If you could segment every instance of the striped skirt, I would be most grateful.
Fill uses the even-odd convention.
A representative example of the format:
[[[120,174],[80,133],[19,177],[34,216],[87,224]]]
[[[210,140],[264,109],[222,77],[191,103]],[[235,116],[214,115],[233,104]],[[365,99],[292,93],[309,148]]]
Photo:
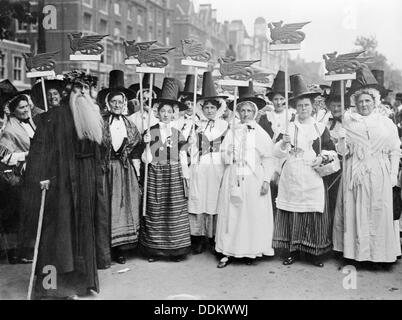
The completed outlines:
[[[187,201],[184,190],[182,170],[180,164],[168,164],[164,165],[158,164],[150,164],[148,175],[147,206],[146,215],[142,220],[140,234],[140,244],[147,254],[153,256],[179,256],[189,253],[191,246],[189,218],[187,207]]]
[[[191,235],[194,236],[206,236],[209,238],[213,238],[215,235],[218,215],[217,214],[213,215],[207,214],[206,213],[200,214],[191,214],[190,212],[189,216]]]
[[[140,191],[134,167],[130,165],[126,170],[120,161],[121,160],[112,160],[111,162],[109,176],[109,184],[111,192],[111,247],[123,246],[124,245],[134,244],[138,241],[139,225],[139,207]]]
[[[290,252],[299,251],[318,256],[326,253],[332,250],[332,229],[333,221],[328,209],[324,210],[324,213],[316,212],[291,212],[278,209],[276,215],[273,242],[273,247],[276,248],[288,249]]]

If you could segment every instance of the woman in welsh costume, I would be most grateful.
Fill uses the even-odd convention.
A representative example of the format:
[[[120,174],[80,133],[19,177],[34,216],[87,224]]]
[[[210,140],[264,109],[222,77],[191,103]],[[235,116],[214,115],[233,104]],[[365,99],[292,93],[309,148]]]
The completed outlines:
[[[30,116],[30,111],[32,103],[27,95],[19,94],[8,103],[8,105],[11,115],[0,138],[0,166],[1,170],[0,175],[0,197],[2,200],[0,206],[0,232],[5,234],[6,240],[8,260],[10,264],[14,264],[20,262],[17,251],[17,238],[20,219],[19,206],[20,202],[22,178],[25,167],[26,157],[28,156],[31,140],[35,133],[36,127]]]
[[[268,134],[255,121],[259,108],[265,107],[265,101],[250,95],[239,100],[236,110],[240,117],[240,123],[236,125],[234,131],[230,128],[221,147],[221,155],[226,165],[218,202],[218,215],[215,250],[223,255],[217,266],[219,268],[223,268],[235,258],[245,258],[245,263],[250,264],[258,257],[275,255],[272,247],[273,225],[273,215],[270,190],[270,182],[274,167],[273,156],[273,144]]]
[[[114,87],[113,89],[109,88],[105,100],[108,111],[104,116],[104,130],[103,147],[105,154],[104,159],[107,173],[105,177],[110,191],[109,204],[111,224],[110,245],[112,249],[112,258],[118,263],[123,265],[126,261],[126,253],[127,249],[133,248],[138,242],[140,224],[139,219],[140,199],[141,193],[132,159],[133,150],[138,146],[142,139],[141,135],[134,124],[125,117],[122,113],[127,105],[127,96],[131,91],[123,87]],[[124,77],[124,73],[115,71],[113,74],[114,78]]]
[[[140,243],[150,262],[162,257],[168,257],[178,261],[182,259],[189,253],[191,246],[189,221],[186,196],[189,176],[185,146],[187,142],[181,133],[171,124],[174,114],[174,106],[178,105],[181,111],[186,109],[185,105],[178,101],[179,86],[175,78],[164,78],[161,96],[157,101],[158,105],[158,112],[161,122],[151,127],[144,137],[144,142],[149,143],[150,153],[145,150],[142,157],[144,161],[149,162],[148,181],[146,204],[146,214],[142,219],[140,239]]]
[[[342,176],[343,192],[338,198],[336,209],[333,233],[334,241],[334,250],[342,252],[345,258],[366,263],[374,268],[389,267],[401,253],[399,238],[399,231],[397,225],[393,220],[393,208],[392,187],[397,185],[397,181],[400,153],[400,141],[398,135],[397,128],[391,120],[379,112],[374,112],[380,101],[380,87],[371,72],[366,67],[357,71],[356,80],[353,81],[350,94],[356,108],[355,113],[351,110],[345,113],[343,125],[345,129],[339,133],[340,140],[337,146],[339,153],[345,157],[345,165]]]
[[[310,92],[305,84],[301,75],[294,75],[290,77],[297,115],[295,121],[289,124],[289,129],[275,146],[275,155],[280,158],[286,158],[281,174],[278,187],[278,196],[276,202],[277,210],[273,245],[275,249],[284,249],[288,250],[288,255],[282,264],[287,265],[294,263],[302,252],[308,255],[314,265],[323,268],[322,255],[332,250],[332,220],[327,206],[326,191],[323,179],[315,169],[323,162],[323,153],[334,159],[337,155],[328,131],[324,124],[317,122],[312,116],[314,97],[320,93]]]
[[[220,148],[228,129],[228,123],[220,117],[226,106],[223,95],[218,97],[214,85],[211,72],[205,72],[203,76],[203,86],[202,95],[199,99],[197,105],[197,114],[200,119],[197,123],[195,136],[190,150],[192,161],[190,171],[189,206],[189,215],[192,241],[195,255],[201,253],[205,247],[205,237],[209,238],[212,245],[215,235],[217,216],[218,195],[224,171],[224,163],[221,157]]]

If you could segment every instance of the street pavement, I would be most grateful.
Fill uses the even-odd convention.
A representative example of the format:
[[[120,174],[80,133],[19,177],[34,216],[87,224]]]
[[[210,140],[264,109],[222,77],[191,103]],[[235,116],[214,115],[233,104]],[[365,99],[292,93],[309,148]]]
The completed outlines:
[[[390,271],[377,271],[356,269],[356,283],[351,278],[350,267],[344,268],[343,262],[332,257],[325,261],[325,266],[321,268],[316,267],[307,262],[299,261],[290,266],[284,266],[280,257],[266,257],[258,259],[256,264],[248,266],[241,261],[235,262],[222,269],[216,267],[218,261],[210,251],[199,255],[190,255],[183,262],[161,261],[150,263],[143,257],[136,253],[132,253],[125,265],[113,264],[110,269],[99,271],[100,287],[100,293],[83,298],[94,300],[116,299],[143,300],[169,300],[173,299],[218,300],[231,299],[235,300],[276,299],[402,299],[402,261],[398,260]],[[3,260],[0,264],[0,300],[9,299],[26,299],[30,273],[32,265],[8,265]],[[357,288],[352,288],[355,283]]]

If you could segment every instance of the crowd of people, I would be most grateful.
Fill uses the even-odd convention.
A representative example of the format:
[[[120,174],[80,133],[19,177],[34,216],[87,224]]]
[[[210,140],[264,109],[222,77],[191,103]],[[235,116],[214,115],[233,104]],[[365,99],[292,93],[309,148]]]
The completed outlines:
[[[286,266],[304,258],[322,268],[326,259],[337,258],[369,268],[390,270],[401,256],[400,232],[401,192],[400,158],[401,130],[400,121],[402,94],[396,93],[394,108],[385,102],[390,91],[384,87],[382,70],[357,69],[356,79],[342,89],[339,81],[317,90],[307,86],[301,74],[290,75],[290,92],[285,93],[285,73],[279,70],[272,85],[263,96],[255,92],[251,80],[249,87],[240,87],[236,102],[215,83],[211,72],[204,72],[200,92],[194,92],[194,75],[188,75],[184,83],[177,79],[166,76],[160,89],[145,75],[142,82],[125,87],[123,70],[110,71],[108,87],[96,92],[97,78],[79,71],[73,71],[60,78],[45,80],[46,112],[41,83],[36,83],[31,90],[20,92],[7,79],[0,83],[1,130],[0,141],[0,242],[10,264],[32,263],[41,206],[44,210],[36,267],[35,298],[71,297],[87,294],[88,290],[99,292],[98,269],[110,269],[112,262],[125,264],[131,250],[139,250],[149,262],[165,259],[180,262],[191,253],[200,254],[209,248],[217,257],[217,268],[224,268],[237,258],[249,265],[256,263],[258,258],[280,254]],[[57,271],[57,290],[42,287],[43,267],[53,265]],[[45,201],[41,199],[43,181],[50,181]]]

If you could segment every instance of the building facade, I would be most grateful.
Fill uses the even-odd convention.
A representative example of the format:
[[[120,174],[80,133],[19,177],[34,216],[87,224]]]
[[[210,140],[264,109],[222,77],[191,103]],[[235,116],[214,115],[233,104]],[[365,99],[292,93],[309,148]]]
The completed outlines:
[[[52,30],[46,30],[44,39],[47,52],[61,51],[56,57],[56,73],[67,72],[75,68],[82,69],[99,76],[99,88],[108,85],[108,75],[111,70],[116,69],[124,70],[126,75],[126,87],[138,81],[138,77],[133,66],[127,66],[123,63],[125,59],[124,40],[144,41],[157,40],[159,45],[169,45],[172,37],[171,29],[172,21],[172,13],[170,9],[169,0],[72,0],[68,1],[58,0],[45,0],[45,5],[52,5],[56,7],[57,16],[56,29]],[[100,62],[84,62],[68,61],[71,51],[67,34],[81,32],[85,35],[109,35],[101,41],[105,49]],[[37,49],[38,33],[37,26],[29,26],[16,22],[14,33],[15,40],[24,43],[31,44],[33,48]]]
[[[5,79],[9,79],[14,85],[20,91],[31,88],[31,81],[26,78],[25,62],[23,57],[23,53],[30,53],[30,47],[29,45],[8,40],[4,40],[0,42],[0,81]]]
[[[174,76],[184,81],[186,74],[192,72],[190,68],[180,64],[183,57],[181,51],[181,40],[186,39],[192,39],[202,43],[205,49],[211,53],[210,68],[212,69],[219,57],[224,55],[227,45],[227,25],[217,21],[216,16],[216,10],[209,4],[200,5],[197,9],[191,0],[171,0],[171,7],[173,11],[173,32],[172,45],[177,48],[173,64],[174,68]]]

